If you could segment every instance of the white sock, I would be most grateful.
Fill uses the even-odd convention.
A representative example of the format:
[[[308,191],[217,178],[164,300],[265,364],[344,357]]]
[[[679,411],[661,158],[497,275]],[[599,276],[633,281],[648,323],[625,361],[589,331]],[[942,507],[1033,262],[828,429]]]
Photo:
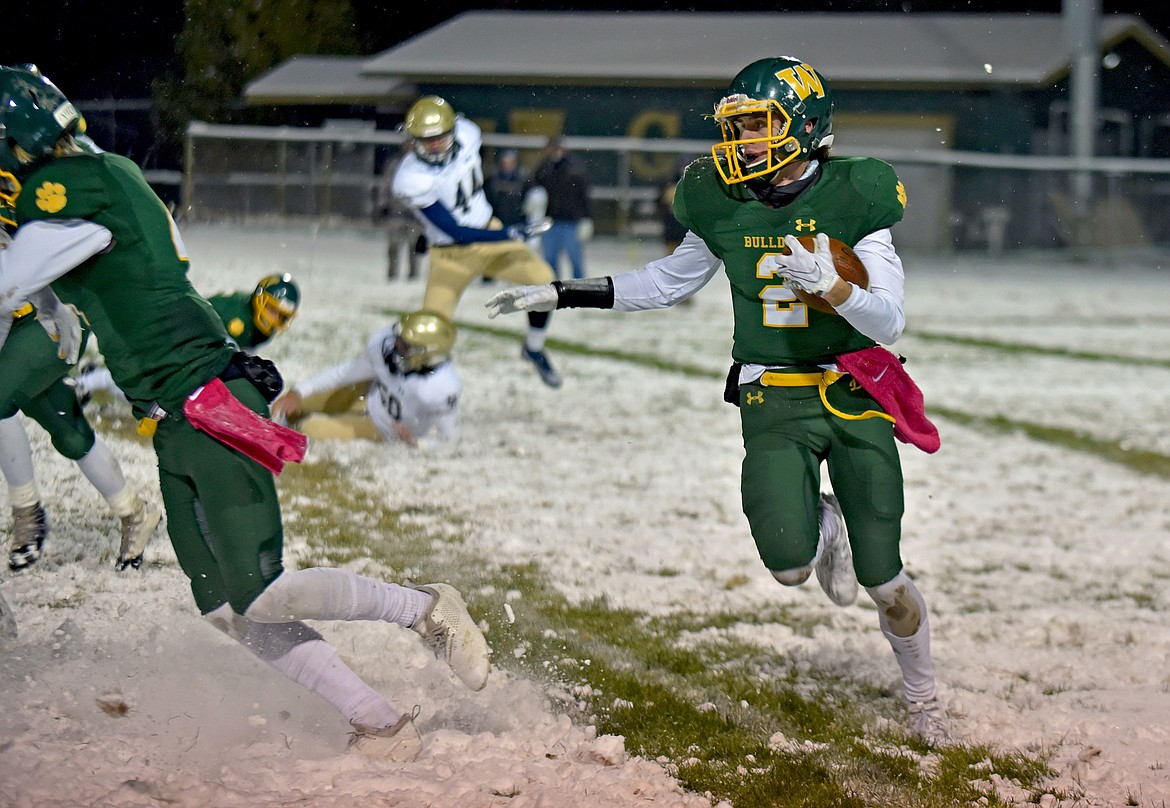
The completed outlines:
[[[543,351],[546,341],[547,329],[536,329],[529,327],[525,340],[525,345],[528,350],[534,352],[539,352]]]
[[[141,501],[137,493],[134,489],[127,485],[120,491],[112,497],[107,498],[107,501],[114,513],[121,518],[125,518],[133,515],[141,506]]]
[[[912,702],[928,701],[937,697],[938,693],[931,654],[929,624],[925,602],[917,588],[901,570],[891,581],[876,587],[867,587],[866,590],[877,605],[881,629],[890,644],[902,673],[906,700]]]
[[[77,376],[75,380],[76,388],[84,394],[92,394],[99,391],[107,391],[124,400],[124,395],[114,382],[110,371],[104,367],[98,367]]]
[[[101,438],[95,436],[95,443],[86,454],[76,462],[82,472],[104,498],[113,505],[112,499],[126,489],[126,482],[119,464],[108,447]]]
[[[840,532],[841,527],[840,523],[834,514],[822,507],[818,500],[818,546],[813,560],[811,564],[815,566],[823,553],[827,544],[835,540]]]
[[[26,507],[38,504],[40,501],[39,492],[34,482],[23,486],[9,488],[9,494],[10,506],[13,508]]]
[[[18,503],[14,497],[10,503],[15,506],[34,504],[40,498],[36,495],[31,449],[28,437],[19,415],[15,415],[8,418],[0,419],[0,469],[10,489],[22,489],[28,486],[33,486],[33,502]]]
[[[306,619],[319,620],[381,620],[411,627],[431,605],[432,597],[423,592],[361,576],[344,569],[317,567],[280,574],[249,607],[245,616],[252,620],[267,623]]]
[[[276,660],[265,660],[284,675],[327,701],[352,723],[357,723],[374,728],[391,726],[400,719],[400,714],[386,699],[348,668],[331,645],[322,639],[300,643]]]
[[[226,634],[290,679],[330,703],[350,721],[377,728],[393,725],[400,717],[400,713],[379,693],[370,687],[345,665],[333,647],[323,639],[319,633],[302,622],[257,623],[235,613],[227,603],[204,616],[214,627]]]

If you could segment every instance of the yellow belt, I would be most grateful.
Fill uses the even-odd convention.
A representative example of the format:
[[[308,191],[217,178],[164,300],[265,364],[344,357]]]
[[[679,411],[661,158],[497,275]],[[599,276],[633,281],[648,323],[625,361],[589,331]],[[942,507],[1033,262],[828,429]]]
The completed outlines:
[[[13,316],[17,318],[23,317],[33,313],[34,309],[33,305],[31,303],[27,303],[15,310],[14,309]]]
[[[772,371],[766,371],[762,376],[760,382],[763,386],[776,387],[818,387],[824,379],[825,386],[830,385],[846,374],[830,370],[818,372],[784,373]]]
[[[863,420],[875,417],[894,422],[894,418],[886,413],[876,410],[868,410],[859,414],[844,413],[831,405],[827,399],[826,392],[828,387],[848,374],[827,369],[820,373],[813,372],[785,373],[766,371],[759,380],[763,386],[774,387],[817,387],[823,405],[831,414],[846,420]]]

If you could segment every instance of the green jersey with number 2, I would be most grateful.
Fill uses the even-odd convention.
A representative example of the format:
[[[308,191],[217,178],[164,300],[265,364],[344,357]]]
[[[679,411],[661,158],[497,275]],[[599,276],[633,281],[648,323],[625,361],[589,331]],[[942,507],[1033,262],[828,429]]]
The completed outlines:
[[[821,164],[822,176],[785,208],[772,208],[758,201],[743,185],[727,185],[719,176],[713,158],[700,158],[689,165],[677,189],[674,206],[677,219],[704,241],[710,250],[723,261],[731,286],[734,320],[733,358],[739,362],[778,366],[810,366],[834,362],[836,355],[872,346],[874,341],[855,330],[843,317],[818,311],[800,302],[779,276],[761,272],[758,265],[766,255],[783,251],[785,235],[803,236],[824,233],[851,246],[870,233],[892,226],[903,218],[906,193],[890,165],[871,158],[832,158]]]

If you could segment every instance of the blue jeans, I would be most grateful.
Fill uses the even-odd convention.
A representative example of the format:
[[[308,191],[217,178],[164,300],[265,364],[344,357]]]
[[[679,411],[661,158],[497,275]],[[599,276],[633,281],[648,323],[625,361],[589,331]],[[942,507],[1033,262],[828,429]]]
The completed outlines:
[[[559,258],[562,253],[566,254],[570,262],[574,278],[580,279],[585,277],[582,245],[577,236],[577,221],[560,220],[554,222],[549,230],[541,235],[543,256],[553,269],[558,280],[561,276],[559,268]]]

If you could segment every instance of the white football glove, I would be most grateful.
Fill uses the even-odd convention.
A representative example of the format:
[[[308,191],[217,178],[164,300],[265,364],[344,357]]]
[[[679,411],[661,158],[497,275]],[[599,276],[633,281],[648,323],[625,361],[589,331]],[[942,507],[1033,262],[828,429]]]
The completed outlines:
[[[526,241],[531,238],[544,233],[552,227],[552,218],[544,217],[541,219],[523,224],[514,225],[507,228],[509,238],[519,241]]]
[[[576,232],[576,236],[581,243],[587,243],[592,240],[594,233],[594,224],[592,218],[583,218],[578,221]]]
[[[788,287],[812,294],[821,295],[831,289],[839,277],[834,265],[828,236],[822,232],[815,236],[815,251],[810,253],[798,240],[796,236],[790,235],[785,238],[785,243],[791,251],[791,255],[769,254],[761,263],[761,268],[783,276]]]
[[[522,311],[550,312],[556,309],[559,298],[558,290],[551,284],[528,285],[506,288],[494,294],[485,303],[489,318],[493,318],[502,313],[512,313]]]
[[[70,365],[76,364],[83,345],[83,331],[79,312],[74,305],[61,303],[54,293],[47,288],[30,297],[37,309],[37,319],[53,341],[57,343],[58,357]]]
[[[546,189],[542,186],[533,186],[526,193],[522,204],[522,208],[525,214],[525,218],[530,221],[535,221],[545,217],[547,210],[548,195]]]

